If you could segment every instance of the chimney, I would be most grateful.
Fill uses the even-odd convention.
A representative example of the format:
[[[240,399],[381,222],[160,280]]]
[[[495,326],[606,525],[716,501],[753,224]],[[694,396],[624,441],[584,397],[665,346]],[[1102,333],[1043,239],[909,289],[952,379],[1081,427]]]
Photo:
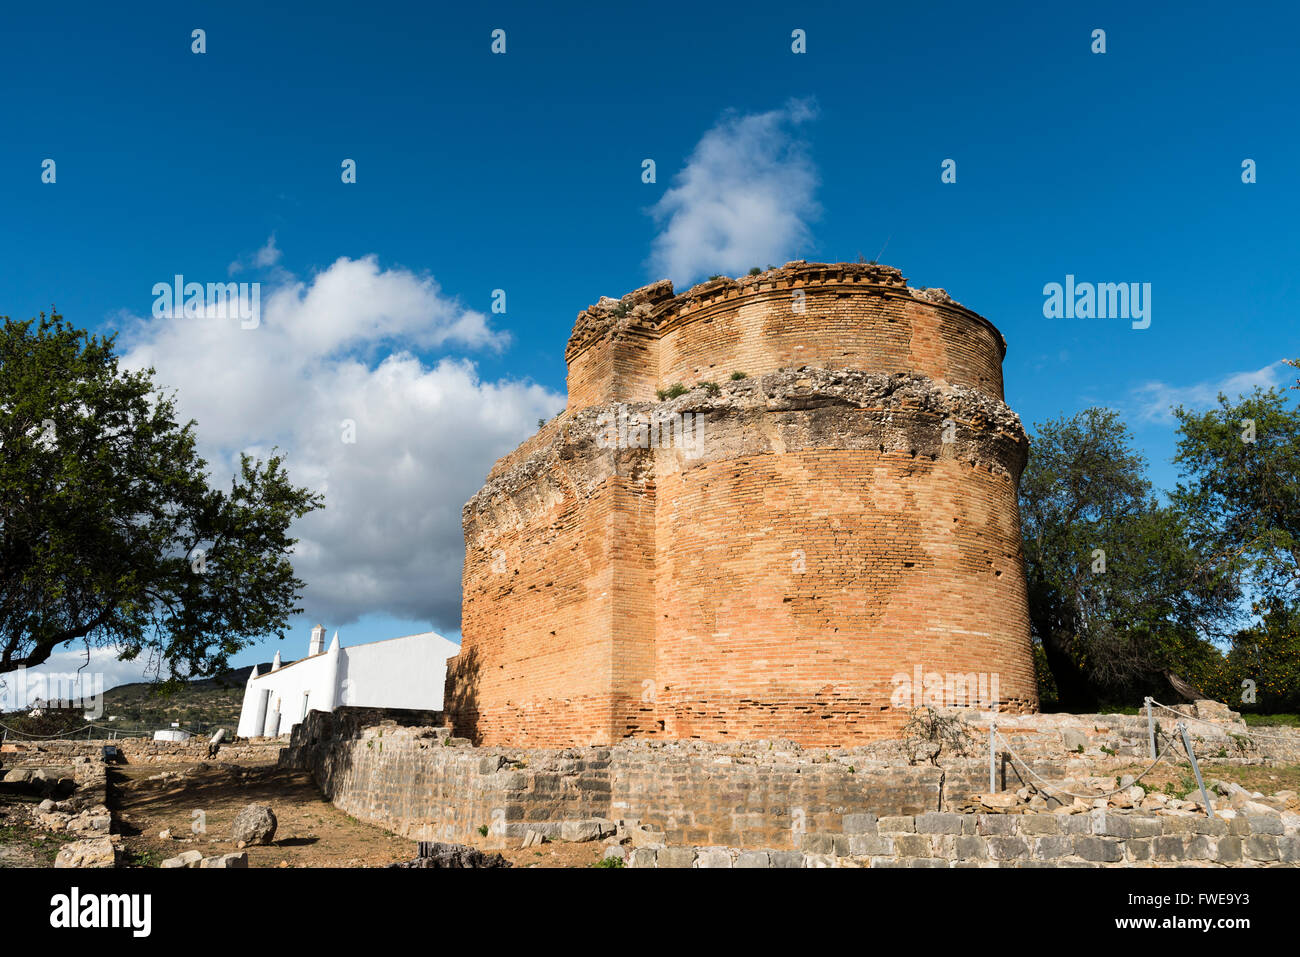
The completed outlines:
[[[318,624],[312,629],[309,647],[309,656],[313,656],[321,653],[325,650],[324,641],[325,630],[322,624]]]

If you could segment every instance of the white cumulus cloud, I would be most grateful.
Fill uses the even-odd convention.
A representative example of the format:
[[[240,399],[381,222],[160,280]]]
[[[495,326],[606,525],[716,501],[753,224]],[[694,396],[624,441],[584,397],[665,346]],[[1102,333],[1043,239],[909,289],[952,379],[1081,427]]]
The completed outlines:
[[[1196,410],[1204,410],[1216,404],[1217,397],[1221,392],[1231,398],[1250,393],[1257,387],[1269,389],[1282,384],[1285,364],[1279,361],[1257,370],[1232,373],[1218,380],[1178,386],[1157,380],[1146,382],[1133,389],[1133,398],[1137,414],[1141,420],[1151,422],[1173,422],[1172,408],[1182,406]]]
[[[238,319],[136,319],[123,328],[124,363],[128,368],[155,367],[158,386],[175,392],[181,417],[195,419],[202,451],[219,483],[226,483],[241,450],[264,456],[276,445],[286,453],[291,479],[325,494],[325,508],[297,522],[296,572],[307,584],[302,605],[307,616],[342,626],[370,613],[428,621],[438,630],[454,633],[459,623],[462,555],[461,507],[482,483],[492,463],[564,406],[564,396],[526,380],[483,381],[473,361],[448,349],[502,349],[509,339],[483,315],[448,297],[431,277],[381,267],[375,256],[340,259],[308,280],[286,277],[262,288],[260,321],[256,328],[241,328]]]
[[[652,245],[651,264],[656,276],[666,275],[680,285],[714,273],[739,274],[754,266],[785,262],[811,242],[809,223],[821,213],[814,196],[819,179],[805,142],[797,136],[801,127],[815,116],[817,106],[810,100],[792,100],[780,109],[756,114],[727,114],[701,138],[673,185],[650,211],[661,228]]]

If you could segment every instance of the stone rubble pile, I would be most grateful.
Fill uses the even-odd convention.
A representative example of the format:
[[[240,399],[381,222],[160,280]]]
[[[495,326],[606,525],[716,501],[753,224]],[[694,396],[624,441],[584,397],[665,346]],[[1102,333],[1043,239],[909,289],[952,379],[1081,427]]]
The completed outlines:
[[[499,854],[486,854],[477,848],[452,843],[436,842],[420,842],[420,854],[414,859],[387,865],[392,868],[431,869],[488,868],[504,868],[514,866]]]

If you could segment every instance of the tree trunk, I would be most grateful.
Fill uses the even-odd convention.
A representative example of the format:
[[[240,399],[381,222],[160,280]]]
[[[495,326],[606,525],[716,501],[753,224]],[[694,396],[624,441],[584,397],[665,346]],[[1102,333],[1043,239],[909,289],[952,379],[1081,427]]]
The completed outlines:
[[[1086,677],[1074,661],[1063,641],[1051,634],[1042,636],[1042,646],[1058,692],[1058,704],[1062,711],[1081,713],[1093,713],[1097,707],[1097,699]]]

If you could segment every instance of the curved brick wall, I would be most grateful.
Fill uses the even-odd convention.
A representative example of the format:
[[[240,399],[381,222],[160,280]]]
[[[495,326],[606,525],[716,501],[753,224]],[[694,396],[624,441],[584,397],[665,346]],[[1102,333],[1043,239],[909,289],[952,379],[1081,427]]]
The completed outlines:
[[[951,460],[916,460],[904,452],[817,450],[721,461],[660,480],[658,631],[656,666],[658,710],[670,735],[714,740],[778,736],[816,744],[897,731],[906,715],[890,703],[897,673],[999,673],[999,695],[1005,705],[1024,706],[1035,695],[1013,479]]]
[[[616,300],[605,299],[579,315],[566,355],[569,368],[569,410],[616,402],[653,401],[656,390],[680,382],[723,381],[736,371],[757,375],[800,366],[914,373],[940,381],[976,388],[1001,399],[1003,392],[1001,364],[1006,344],[989,321],[951,300],[943,290],[912,290],[896,268],[867,264],[812,264],[799,262],[757,276],[710,281],[674,297],[670,281],[656,283]]]
[[[710,282],[677,297],[665,281],[580,313],[569,347],[570,407],[497,465],[465,511],[463,652],[449,663],[447,708],[459,732],[483,743],[550,745],[608,743],[633,735],[726,740],[783,737],[814,746],[889,736],[908,718],[892,700],[898,674],[996,675],[1000,706],[1018,711],[1037,708],[1015,492],[1028,446],[1018,418],[1001,400],[1002,338],[988,322],[937,291],[911,291],[889,266],[794,264],[757,277]],[[629,415],[695,418],[699,443],[637,441],[637,426],[618,431]],[[717,382],[661,402],[654,391],[673,383]],[[791,310],[793,288],[803,290],[804,314]],[[750,378],[729,381],[733,368]]]

